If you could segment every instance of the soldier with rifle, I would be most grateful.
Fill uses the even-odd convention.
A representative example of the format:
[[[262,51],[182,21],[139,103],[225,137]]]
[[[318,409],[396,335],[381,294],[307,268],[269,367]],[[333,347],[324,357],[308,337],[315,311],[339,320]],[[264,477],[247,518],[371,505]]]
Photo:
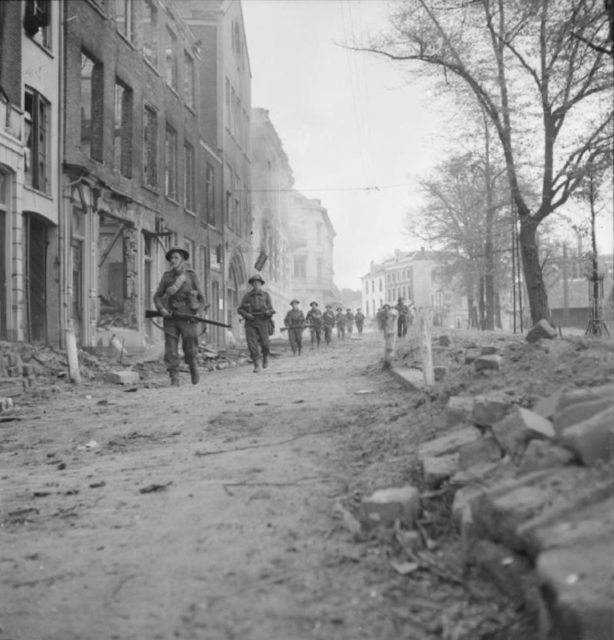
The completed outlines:
[[[319,347],[321,339],[322,319],[322,311],[318,308],[318,304],[315,300],[310,303],[310,309],[307,313],[306,318],[306,323],[310,325],[311,341],[311,349],[315,346]]]
[[[171,264],[171,269],[164,273],[154,297],[154,303],[159,313],[163,318],[163,327],[165,335],[165,349],[164,358],[171,381],[171,386],[180,386],[179,375],[180,359],[178,353],[179,338],[181,337],[185,361],[189,366],[192,384],[199,383],[199,372],[196,360],[200,332],[198,318],[205,308],[205,300],[196,274],[186,263],[190,254],[184,249],[175,247],[168,250],[165,257]]]
[[[286,315],[284,322],[286,329],[287,327],[289,341],[294,355],[301,355],[302,347],[302,334],[305,328],[305,317],[303,311],[298,308],[300,303],[297,299],[293,299],[290,303],[291,309]]]
[[[274,329],[272,317],[276,312],[273,308],[270,296],[268,292],[263,291],[262,287],[265,283],[261,275],[257,274],[249,278],[248,282],[253,289],[245,294],[238,309],[238,313],[245,319],[245,325],[246,339],[251,358],[253,362],[255,373],[260,371],[260,350],[262,353],[262,367],[267,369],[270,350],[269,337]]]
[[[322,315],[322,329],[323,327],[325,341],[327,345],[330,345],[332,337],[332,331],[335,326],[336,322],[336,316],[332,309],[332,305],[325,305],[325,311]]]

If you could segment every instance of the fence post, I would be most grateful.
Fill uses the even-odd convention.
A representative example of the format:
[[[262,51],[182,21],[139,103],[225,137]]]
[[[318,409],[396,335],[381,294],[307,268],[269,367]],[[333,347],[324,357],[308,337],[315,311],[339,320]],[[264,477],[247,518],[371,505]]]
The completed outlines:
[[[384,364],[384,368],[390,368],[394,354],[395,341],[397,326],[397,310],[390,308],[385,311],[383,322],[385,343]]]
[[[430,311],[427,309],[423,309],[420,314],[420,330],[421,352],[424,381],[427,388],[434,386],[434,374],[431,339],[430,324]]]

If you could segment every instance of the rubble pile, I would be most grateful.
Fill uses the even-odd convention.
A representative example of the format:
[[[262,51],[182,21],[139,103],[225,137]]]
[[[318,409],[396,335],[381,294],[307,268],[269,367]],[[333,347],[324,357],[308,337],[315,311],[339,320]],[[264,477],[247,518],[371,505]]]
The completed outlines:
[[[562,640],[585,638],[607,640],[614,637],[614,377],[607,346],[581,339],[557,340],[552,335],[539,337],[533,342],[506,341],[498,346],[465,343],[461,348],[450,345],[437,354],[459,373],[450,384],[440,383],[435,393],[447,403],[434,437],[419,444],[417,455],[422,475],[417,483],[423,495],[443,494],[452,496],[451,514],[461,538],[462,560],[466,570],[474,569],[490,578],[508,598],[513,599],[539,621],[540,638]],[[425,391],[413,350],[401,362],[410,363],[416,375],[397,376],[411,389]],[[441,347],[436,338],[432,349]]]

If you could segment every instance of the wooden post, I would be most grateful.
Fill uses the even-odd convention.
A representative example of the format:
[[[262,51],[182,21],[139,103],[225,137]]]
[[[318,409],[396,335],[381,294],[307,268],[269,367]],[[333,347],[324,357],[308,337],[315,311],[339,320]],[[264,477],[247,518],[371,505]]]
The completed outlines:
[[[420,334],[421,346],[422,366],[425,385],[428,389],[434,385],[434,374],[431,339],[430,324],[430,313],[428,309],[423,309],[420,315]]]
[[[385,311],[385,314],[383,319],[384,331],[385,345],[384,364],[384,368],[390,368],[394,354],[395,341],[397,328],[397,318],[398,312],[394,309],[390,308]]]

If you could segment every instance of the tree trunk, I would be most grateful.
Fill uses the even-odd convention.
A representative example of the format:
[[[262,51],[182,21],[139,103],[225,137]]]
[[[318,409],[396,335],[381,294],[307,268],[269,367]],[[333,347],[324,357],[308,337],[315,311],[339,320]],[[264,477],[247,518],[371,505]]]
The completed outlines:
[[[521,219],[520,232],[520,244],[525,280],[529,301],[532,323],[535,324],[544,318],[551,323],[551,316],[546,289],[543,279],[537,244],[537,224],[532,217],[525,217]]]
[[[484,285],[485,307],[485,316],[482,317],[483,329],[490,330],[494,330],[495,320],[495,266],[494,262],[493,229],[495,213],[493,187],[492,169],[490,155],[490,132],[487,117],[483,109],[482,110],[484,123],[485,145],[485,175],[486,201],[486,221],[484,249]]]

